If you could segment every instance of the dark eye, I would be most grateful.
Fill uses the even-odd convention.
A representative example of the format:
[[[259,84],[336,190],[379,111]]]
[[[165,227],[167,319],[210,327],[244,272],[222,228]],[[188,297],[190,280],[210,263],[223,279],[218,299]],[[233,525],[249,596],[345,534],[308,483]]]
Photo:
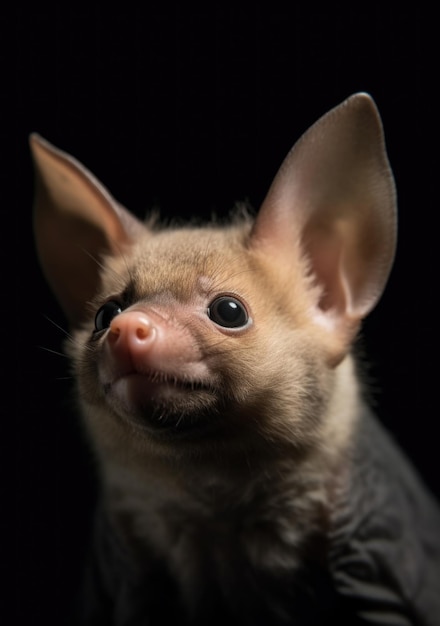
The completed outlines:
[[[222,296],[215,299],[208,308],[208,315],[211,320],[220,326],[227,328],[237,328],[245,326],[249,319],[248,314],[243,304],[235,298],[230,296]]]
[[[95,332],[98,332],[107,328],[108,328],[113,318],[117,315],[122,312],[121,306],[115,301],[109,301],[99,308],[95,317]]]

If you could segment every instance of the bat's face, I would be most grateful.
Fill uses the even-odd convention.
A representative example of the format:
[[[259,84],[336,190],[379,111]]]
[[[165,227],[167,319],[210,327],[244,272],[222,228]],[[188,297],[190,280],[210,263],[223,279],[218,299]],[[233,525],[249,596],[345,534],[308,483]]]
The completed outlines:
[[[280,267],[250,244],[252,220],[246,219],[227,229],[207,228],[151,232],[147,230],[119,257],[108,257],[103,266],[101,291],[92,301],[88,318],[70,348],[80,389],[79,395],[87,413],[98,429],[110,423],[139,439],[175,443],[185,441],[194,445],[231,440],[243,447],[251,441],[282,438],[301,444],[316,432],[333,369],[328,367],[309,313],[315,294],[304,275],[304,264]],[[295,273],[293,287],[286,288]]]

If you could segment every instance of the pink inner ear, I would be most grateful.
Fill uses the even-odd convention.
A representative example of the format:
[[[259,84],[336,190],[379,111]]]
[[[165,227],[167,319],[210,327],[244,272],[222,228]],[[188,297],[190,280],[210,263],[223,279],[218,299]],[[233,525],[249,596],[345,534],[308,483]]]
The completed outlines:
[[[347,308],[348,304],[347,299],[349,297],[345,290],[344,279],[342,273],[342,267],[343,241],[341,236],[336,229],[329,227],[324,228],[314,231],[313,237],[308,240],[307,229],[304,235],[304,246],[308,258],[311,263],[312,271],[318,284],[322,290],[321,296],[318,306],[324,312],[332,309],[335,314],[342,315]]]

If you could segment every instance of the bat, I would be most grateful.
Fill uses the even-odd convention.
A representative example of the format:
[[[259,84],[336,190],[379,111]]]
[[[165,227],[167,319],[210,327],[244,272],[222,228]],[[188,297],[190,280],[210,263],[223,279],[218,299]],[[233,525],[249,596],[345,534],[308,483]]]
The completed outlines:
[[[113,624],[119,626],[173,623],[197,625],[380,624],[440,625],[440,509],[407,458],[369,409],[354,347],[362,322],[382,296],[394,260],[397,228],[396,192],[379,113],[371,96],[358,92],[328,112],[304,133],[285,158],[258,212],[239,206],[231,219],[164,225],[156,214],[142,221],[124,208],[82,164],[35,133],[29,137],[35,169],[34,229],[40,265],[65,315],[70,331],[65,347],[71,363],[77,406],[99,470],[100,493],[93,540],[76,617],[78,625]]]

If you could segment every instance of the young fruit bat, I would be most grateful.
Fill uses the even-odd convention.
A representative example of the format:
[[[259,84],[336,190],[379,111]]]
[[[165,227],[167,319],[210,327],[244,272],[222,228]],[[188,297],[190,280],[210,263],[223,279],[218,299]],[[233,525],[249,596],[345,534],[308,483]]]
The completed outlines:
[[[242,211],[227,224],[164,226],[152,218],[143,223],[127,211],[84,166],[37,135],[30,137],[36,172],[35,230],[38,253],[45,274],[69,322],[71,338],[66,345],[74,373],[78,403],[100,470],[101,496],[96,515],[96,534],[78,613],[78,624],[149,625],[171,623],[202,625],[395,624],[440,625],[440,510],[410,465],[365,405],[352,348],[362,321],[380,298],[393,262],[396,238],[396,195],[378,111],[369,94],[354,95],[322,117],[296,143],[281,166],[256,217]]]

